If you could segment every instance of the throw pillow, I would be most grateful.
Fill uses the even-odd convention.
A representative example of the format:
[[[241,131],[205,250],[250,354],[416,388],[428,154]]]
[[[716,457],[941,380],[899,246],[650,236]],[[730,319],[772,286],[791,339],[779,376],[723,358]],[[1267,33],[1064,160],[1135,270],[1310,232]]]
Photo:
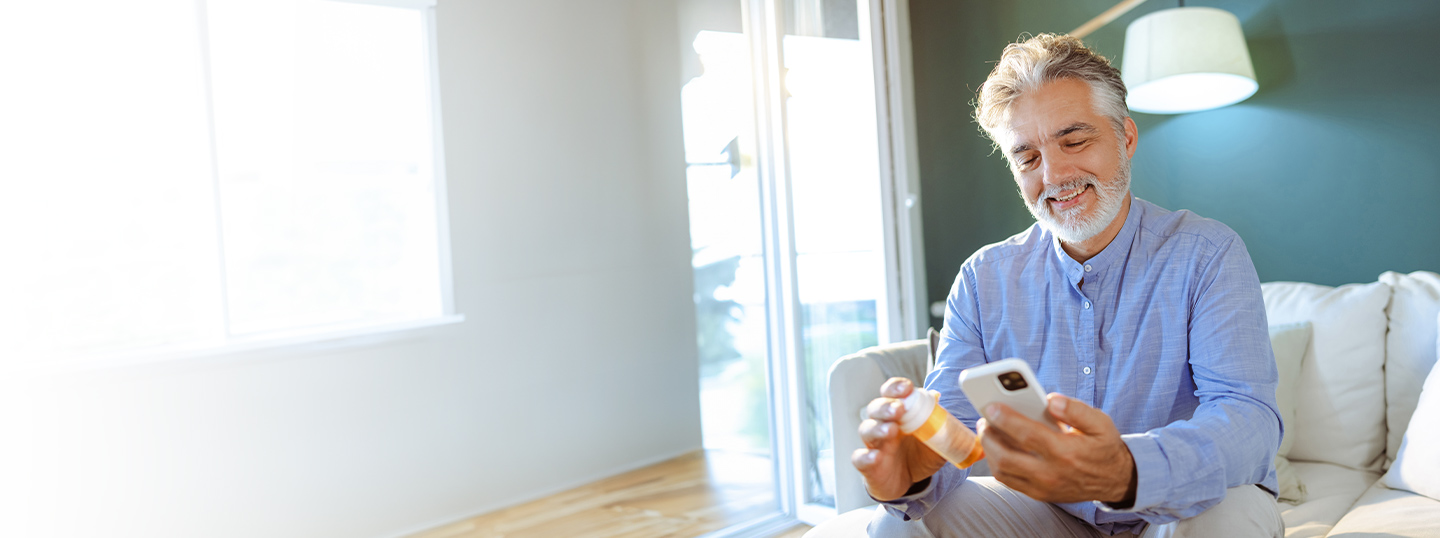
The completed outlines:
[[[1271,282],[1262,285],[1268,320],[1275,325],[1308,321],[1313,324],[1312,340],[1303,362],[1296,397],[1295,425],[1291,430],[1295,437],[1289,456],[1292,461],[1324,462],[1360,470],[1381,472],[1386,459],[1385,384],[1384,370],[1387,321],[1385,309],[1391,297],[1391,288],[1383,283],[1351,284],[1334,288],[1312,284]]]
[[[1424,271],[1417,271],[1407,274],[1387,272],[1379,277],[1380,282],[1390,285],[1394,293],[1387,308],[1388,328],[1386,339],[1384,377],[1387,430],[1386,451],[1389,463],[1393,464],[1418,399],[1426,375],[1437,360],[1437,329],[1435,321],[1440,312],[1440,274]]]
[[[1270,338],[1279,376],[1276,398],[1284,427],[1285,434],[1274,461],[1279,483],[1279,501],[1298,505],[1304,503],[1307,497],[1305,486],[1289,463],[1288,456],[1294,443],[1296,422],[1295,415],[1298,403],[1296,395],[1300,377],[1302,361],[1311,342],[1312,324],[1307,322],[1270,326],[1269,330]]]
[[[1440,501],[1440,429],[1435,426],[1440,423],[1440,368],[1432,368],[1424,383],[1415,412],[1411,418],[1396,459],[1383,479],[1386,485],[1392,488],[1410,491]],[[1440,326],[1440,316],[1436,323]]]

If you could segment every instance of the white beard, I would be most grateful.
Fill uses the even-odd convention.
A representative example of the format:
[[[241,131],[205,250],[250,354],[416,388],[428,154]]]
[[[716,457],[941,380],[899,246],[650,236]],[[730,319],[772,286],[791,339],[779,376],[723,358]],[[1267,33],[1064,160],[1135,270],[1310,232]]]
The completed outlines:
[[[1027,208],[1041,226],[1059,238],[1062,242],[1074,244],[1093,238],[1110,225],[1118,215],[1130,187],[1130,161],[1124,154],[1121,146],[1121,165],[1112,181],[1101,181],[1094,175],[1079,177],[1041,192],[1034,201],[1024,199]],[[1051,197],[1088,186],[1094,186],[1096,198],[1093,209],[1088,206],[1078,206],[1058,213],[1054,211],[1046,200]],[[1084,214],[1085,209],[1091,209],[1088,215]]]

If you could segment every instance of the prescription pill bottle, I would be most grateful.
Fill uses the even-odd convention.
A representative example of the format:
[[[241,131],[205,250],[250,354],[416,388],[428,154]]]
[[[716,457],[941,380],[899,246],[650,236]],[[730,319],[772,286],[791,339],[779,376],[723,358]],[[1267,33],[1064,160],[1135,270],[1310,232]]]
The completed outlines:
[[[902,432],[914,436],[961,469],[967,468],[985,456],[977,435],[937,403],[939,393],[922,389],[917,387],[911,394],[902,400],[904,411],[899,421]]]

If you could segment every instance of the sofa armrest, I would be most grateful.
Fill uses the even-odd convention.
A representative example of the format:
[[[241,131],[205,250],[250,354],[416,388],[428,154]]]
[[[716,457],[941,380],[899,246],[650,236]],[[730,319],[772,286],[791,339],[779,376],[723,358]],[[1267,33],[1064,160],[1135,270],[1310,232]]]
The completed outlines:
[[[834,450],[835,504],[839,513],[874,504],[864,486],[861,476],[851,463],[851,453],[863,447],[857,431],[867,404],[879,395],[879,388],[889,377],[907,377],[918,386],[922,384],[931,362],[928,341],[923,339],[869,348],[842,358],[833,364],[829,373],[829,385],[831,432]]]

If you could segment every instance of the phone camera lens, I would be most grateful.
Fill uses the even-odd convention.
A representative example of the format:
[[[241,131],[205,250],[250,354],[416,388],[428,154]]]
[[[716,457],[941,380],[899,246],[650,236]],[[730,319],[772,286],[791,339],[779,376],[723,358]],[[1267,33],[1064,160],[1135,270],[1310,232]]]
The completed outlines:
[[[999,375],[999,379],[1002,385],[1006,390],[1015,391],[1027,388],[1028,386],[1023,376],[1018,372],[1005,372]]]

